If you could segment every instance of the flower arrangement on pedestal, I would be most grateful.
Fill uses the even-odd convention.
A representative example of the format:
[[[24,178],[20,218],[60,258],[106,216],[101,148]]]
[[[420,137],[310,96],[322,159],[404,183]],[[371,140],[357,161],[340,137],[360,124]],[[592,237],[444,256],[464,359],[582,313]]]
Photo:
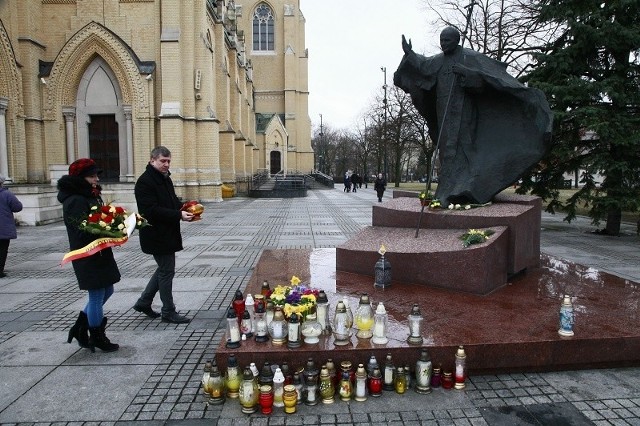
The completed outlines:
[[[490,229],[484,230],[470,229],[459,238],[463,241],[463,246],[466,248],[473,244],[479,244],[485,242],[488,238],[496,232]]]
[[[310,287],[300,284],[301,282],[297,276],[291,276],[290,285],[277,285],[271,292],[268,298],[274,305],[282,307],[285,317],[288,318],[293,312],[303,318],[315,308],[317,298],[319,291]]]

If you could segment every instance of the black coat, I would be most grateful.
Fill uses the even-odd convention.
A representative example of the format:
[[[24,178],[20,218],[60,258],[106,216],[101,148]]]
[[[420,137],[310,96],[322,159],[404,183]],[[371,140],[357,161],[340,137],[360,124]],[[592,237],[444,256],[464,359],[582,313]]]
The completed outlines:
[[[139,230],[141,248],[144,253],[150,254],[161,255],[174,253],[183,249],[180,227],[182,202],[178,199],[171,179],[155,169],[152,165],[148,164],[145,171],[138,179],[135,185],[135,196],[139,212],[148,221],[151,226],[144,227]]]
[[[80,230],[79,225],[89,214],[92,206],[103,204],[102,199],[98,196],[92,194],[92,186],[82,177],[64,175],[58,181],[58,201],[63,204],[63,216],[69,240],[70,250],[80,249],[95,240],[102,237]],[[91,256],[71,261],[81,290],[90,290],[104,288],[120,281],[121,276],[111,248],[106,248]]]

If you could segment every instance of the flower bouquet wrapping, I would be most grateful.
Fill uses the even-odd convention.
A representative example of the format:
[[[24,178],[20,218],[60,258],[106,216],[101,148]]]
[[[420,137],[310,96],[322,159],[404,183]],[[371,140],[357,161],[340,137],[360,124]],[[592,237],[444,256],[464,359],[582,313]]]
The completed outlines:
[[[79,225],[80,230],[100,237],[83,247],[69,252],[62,258],[61,266],[71,261],[90,256],[106,248],[124,244],[135,230],[149,225],[147,221],[143,217],[136,213],[129,214],[124,208],[118,206],[108,205],[103,206],[93,206],[86,218],[82,219]]]
[[[317,298],[319,291],[304,285],[300,284],[300,279],[294,275],[290,280],[291,286],[279,285],[275,287],[269,295],[269,299],[274,305],[282,307],[285,317],[288,318],[292,313],[296,313],[300,318],[304,319],[311,311],[315,309]]]

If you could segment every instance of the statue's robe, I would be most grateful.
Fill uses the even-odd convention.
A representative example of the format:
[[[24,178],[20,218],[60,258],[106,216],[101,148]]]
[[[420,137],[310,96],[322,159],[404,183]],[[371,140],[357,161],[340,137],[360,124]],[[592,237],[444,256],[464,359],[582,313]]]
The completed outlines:
[[[443,203],[487,203],[495,195],[515,182],[529,169],[537,163],[551,147],[552,114],[544,95],[540,90],[527,87],[506,72],[506,65],[472,50],[458,46],[454,52],[427,57],[410,52],[404,56],[398,69],[394,75],[394,84],[412,96],[413,103],[421,115],[427,119],[431,139],[439,146],[440,172],[435,197]],[[452,67],[456,62],[465,68],[464,76],[452,73]]]

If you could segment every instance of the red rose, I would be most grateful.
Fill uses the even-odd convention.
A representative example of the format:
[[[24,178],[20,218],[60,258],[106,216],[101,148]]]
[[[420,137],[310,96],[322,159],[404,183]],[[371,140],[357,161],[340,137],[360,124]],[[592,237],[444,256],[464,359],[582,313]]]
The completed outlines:
[[[117,215],[121,215],[125,213],[125,210],[121,207],[116,207],[115,210],[115,214]]]
[[[89,215],[87,221],[90,223],[97,223],[100,221],[101,215],[98,213],[93,213]]]
[[[107,206],[109,205],[105,206],[101,206],[101,212],[106,214],[110,213],[111,206]]]
[[[114,218],[112,217],[114,216],[108,215],[103,219],[104,222],[108,224],[112,223]]]

